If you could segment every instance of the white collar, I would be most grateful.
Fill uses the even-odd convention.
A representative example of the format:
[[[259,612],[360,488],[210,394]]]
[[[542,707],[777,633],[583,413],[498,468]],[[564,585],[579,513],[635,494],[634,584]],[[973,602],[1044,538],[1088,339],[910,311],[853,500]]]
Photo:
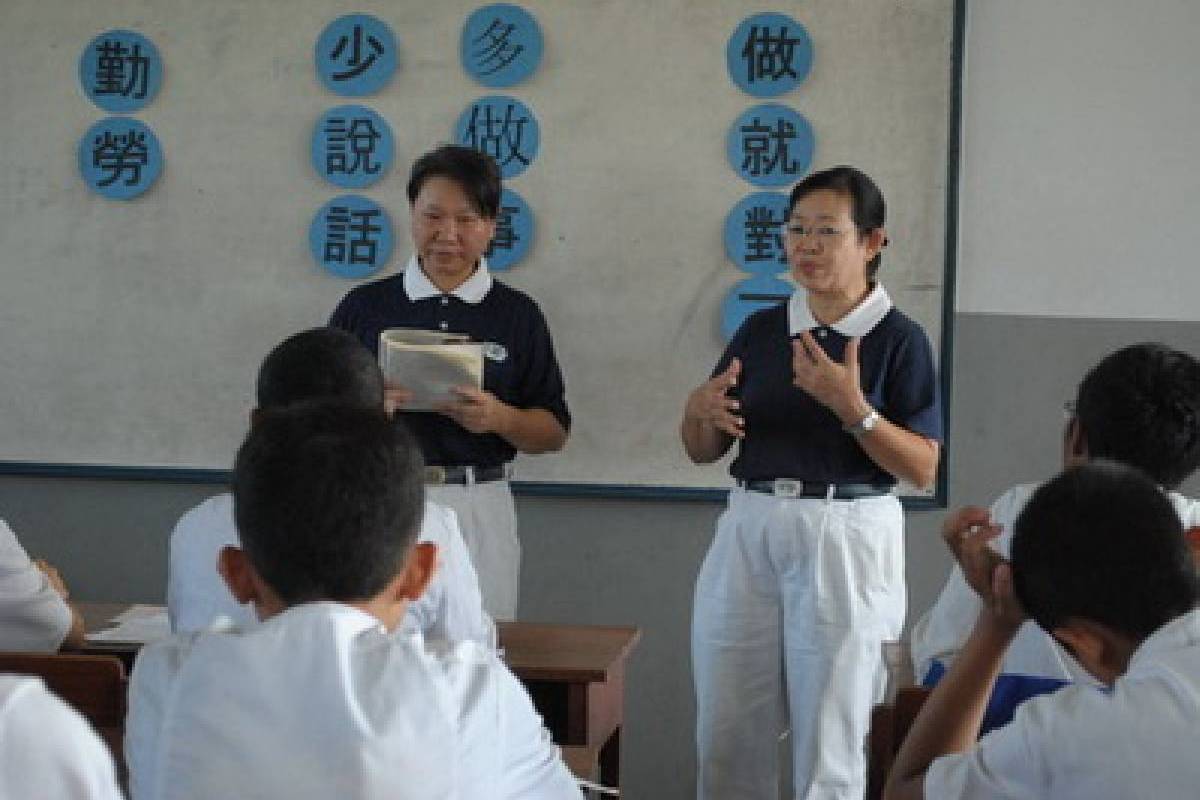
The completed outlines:
[[[1125,674],[1129,675],[1151,665],[1160,658],[1174,651],[1200,645],[1200,610],[1193,610],[1178,617],[1152,633],[1134,651]]]
[[[446,294],[436,287],[421,268],[417,257],[412,255],[403,272],[403,287],[410,300],[416,301],[441,296]],[[478,267],[465,281],[448,294],[452,295],[474,306],[482,301],[492,286],[493,280],[488,269],[486,258],[481,257]]]
[[[894,307],[891,299],[881,283],[876,282],[873,289],[862,302],[839,320],[827,327],[846,337],[861,337],[867,335],[887,314]],[[792,295],[788,304],[789,335],[793,336],[822,325],[813,316],[807,302],[807,293],[801,289],[797,289]]]

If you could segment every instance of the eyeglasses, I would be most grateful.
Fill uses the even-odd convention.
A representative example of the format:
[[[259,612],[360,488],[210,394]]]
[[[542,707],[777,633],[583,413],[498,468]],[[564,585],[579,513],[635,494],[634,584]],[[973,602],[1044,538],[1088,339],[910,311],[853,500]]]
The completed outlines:
[[[828,243],[836,240],[844,234],[844,231],[830,226],[806,226],[798,224],[791,224],[786,227],[786,233],[790,238],[799,239],[808,236],[812,236],[822,243]]]

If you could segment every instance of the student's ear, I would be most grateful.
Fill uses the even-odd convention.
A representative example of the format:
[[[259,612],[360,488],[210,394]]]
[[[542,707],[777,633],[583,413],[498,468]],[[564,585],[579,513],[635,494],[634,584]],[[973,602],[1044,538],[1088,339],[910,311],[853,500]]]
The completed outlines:
[[[254,579],[253,568],[245,552],[240,548],[232,546],[224,546],[218,554],[217,569],[234,598],[241,604],[245,604],[260,600],[257,583]]]
[[[1087,462],[1089,457],[1085,434],[1077,416],[1072,416],[1064,431],[1063,462],[1064,467],[1077,466]]]
[[[1200,570],[1200,526],[1188,528],[1185,532],[1185,537],[1191,551],[1198,570]]]
[[[399,597],[411,601],[417,600],[424,592],[436,570],[438,553],[437,545],[431,542],[417,542],[411,548],[403,569],[398,577],[397,590]]]
[[[1137,643],[1099,623],[1084,619],[1070,618],[1051,633],[1094,678],[1110,686],[1127,668],[1129,660]]]

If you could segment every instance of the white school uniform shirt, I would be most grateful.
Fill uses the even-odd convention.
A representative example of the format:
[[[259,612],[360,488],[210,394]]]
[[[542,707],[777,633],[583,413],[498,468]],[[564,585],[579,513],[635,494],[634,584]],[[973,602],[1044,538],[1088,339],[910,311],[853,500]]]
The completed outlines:
[[[222,617],[242,629],[258,624],[252,606],[239,604],[230,593],[216,567],[219,552],[224,546],[238,546],[232,494],[226,493],[209,499],[182,515],[170,538],[167,599],[172,631],[182,633],[203,630]],[[421,631],[427,638],[452,640],[471,639],[487,646],[495,646],[494,624],[483,610],[478,580],[453,511],[427,500],[419,540],[436,544],[438,548],[438,568],[421,598],[410,604],[401,631]]]
[[[420,634],[390,635],[375,617],[341,603],[319,602],[294,607],[246,631],[214,631],[175,636],[142,649],[131,678],[126,744],[132,800],[208,800],[237,797],[241,800],[435,800],[526,797],[530,800],[581,800],[581,796],[523,687],[491,651],[471,641],[427,643]]]
[[[924,777],[924,795],[929,798],[1096,800],[1140,798],[1192,800],[1200,794],[1200,767],[1196,737],[1200,727],[1200,611],[1193,611],[1171,622],[1147,638],[1133,654],[1127,670],[1108,691],[1078,684],[1030,700],[1019,706],[1013,721],[985,736],[971,751],[935,759]]]
[[[0,650],[50,652],[58,651],[72,626],[72,613],[69,606],[52,586],[45,574],[34,565],[6,523],[0,519]]]
[[[936,603],[915,625],[911,637],[911,649],[916,678],[923,681],[935,659],[948,668],[966,641],[977,619],[981,606],[980,599],[967,583],[960,568],[956,565]],[[1030,619],[1022,625],[1007,652],[1001,670],[1002,674],[1046,678],[1097,685],[1096,681],[1068,652]],[[1002,532],[993,540],[992,547],[1005,558],[1009,558],[1014,524],[1021,511],[1037,488],[1038,484],[1024,484],[1012,488],[999,497],[991,507],[990,516],[993,523],[1002,527]],[[1167,496],[1176,510],[1185,529],[1200,524],[1200,502],[1174,492],[1166,492]]]
[[[118,786],[113,761],[107,748],[82,716],[47,689],[40,678],[3,674],[0,678],[0,798],[15,800],[42,798],[81,800],[122,800],[123,796]]]

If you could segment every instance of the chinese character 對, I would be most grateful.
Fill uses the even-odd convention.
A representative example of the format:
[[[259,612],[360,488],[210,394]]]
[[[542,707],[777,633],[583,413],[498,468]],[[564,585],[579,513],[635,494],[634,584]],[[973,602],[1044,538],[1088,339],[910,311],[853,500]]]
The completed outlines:
[[[378,241],[370,236],[382,231],[382,226],[372,223],[371,218],[382,215],[381,209],[367,209],[351,211],[347,206],[331,206],[326,216],[326,237],[323,261],[354,265],[359,264],[374,266]],[[357,237],[351,240],[348,234],[353,234]]]
[[[467,139],[464,143],[493,157],[501,167],[516,159],[525,165],[529,165],[529,159],[521,151],[524,125],[529,122],[529,117],[514,118],[514,105],[508,104],[502,119],[496,116],[492,105],[473,105],[469,124],[466,130]]]
[[[781,25],[777,36],[771,33],[769,26],[752,25],[741,55],[746,63],[748,82],[752,83],[757,79],[777,80],[783,76],[798,77],[793,67],[793,61],[796,45],[800,43],[800,39],[788,37],[786,25]]]
[[[108,173],[108,177],[98,182],[96,186],[105,187],[117,181],[123,173],[129,172],[124,185],[135,185],[141,180],[141,169],[147,165],[149,158],[149,152],[145,142],[145,134],[131,129],[128,133],[122,135],[107,131],[96,137],[92,153],[94,166]]]
[[[517,26],[511,23],[506,25],[499,19],[494,19],[487,29],[471,41],[480,48],[471,55],[483,75],[490,75],[506,67],[516,59],[525,49],[523,45],[510,42],[508,38]]]
[[[373,35],[368,34],[365,41],[374,52],[370,52],[363,59],[363,31],[361,25],[355,24],[353,28],[353,32],[351,36],[344,35],[340,37],[333,51],[330,55],[330,60],[337,61],[349,43],[350,47],[349,57],[344,66],[350,68],[346,72],[333,73],[332,79],[336,81],[343,81],[357,77],[367,71],[384,52],[384,48],[381,42]]]
[[[771,208],[763,206],[755,206],[747,209],[744,224],[746,251],[745,261],[750,262],[777,260],[780,264],[786,262],[781,231],[783,219],[775,217]]]
[[[331,174],[338,172],[349,174],[357,172],[372,174],[378,173],[382,165],[378,162],[372,163],[371,156],[375,150],[375,143],[383,136],[376,130],[370,117],[354,118],[347,130],[345,117],[330,117],[326,124],[326,173]]]
[[[501,206],[496,219],[496,232],[484,256],[491,257],[496,249],[511,250],[522,239],[515,230],[514,217],[519,211],[518,206]]]
[[[105,40],[96,45],[99,52],[94,93],[98,95],[119,95],[141,99],[146,97],[149,69],[149,59],[141,53],[140,44],[134,43],[130,49],[117,40]]]
[[[787,175],[797,174],[799,170],[799,162],[789,158],[789,141],[797,138],[796,126],[790,121],[783,118],[778,118],[774,129],[762,123],[756,116],[751,123],[740,128],[742,136],[742,150],[744,157],[741,169],[754,176],[766,175],[777,171]]]

